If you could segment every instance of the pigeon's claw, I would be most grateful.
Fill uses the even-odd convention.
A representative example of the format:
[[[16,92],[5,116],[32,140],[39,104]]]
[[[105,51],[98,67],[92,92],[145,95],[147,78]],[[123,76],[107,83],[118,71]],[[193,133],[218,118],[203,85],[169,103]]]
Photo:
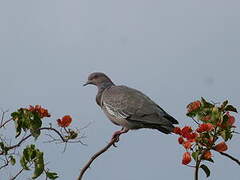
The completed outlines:
[[[115,143],[119,141],[119,138],[121,134],[129,132],[128,131],[128,129],[124,128],[121,129],[121,130],[114,132],[114,134],[112,136],[111,141],[114,141],[113,146],[116,147],[117,147]]]

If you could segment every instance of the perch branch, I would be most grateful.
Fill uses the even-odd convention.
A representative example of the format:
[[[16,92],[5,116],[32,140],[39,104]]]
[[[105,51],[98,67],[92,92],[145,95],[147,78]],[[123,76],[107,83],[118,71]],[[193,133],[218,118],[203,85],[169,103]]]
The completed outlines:
[[[220,154],[229,158],[234,161],[239,165],[240,165],[240,160],[239,160],[228,154],[223,152],[219,152]]]
[[[108,150],[111,146],[115,146],[115,143],[118,142],[119,138],[119,137],[119,136],[112,139],[111,140],[106,146],[99,151],[95,153],[85,165],[81,170],[80,174],[78,178],[78,180],[82,180],[83,176],[86,171],[90,166],[94,160],[100,156],[102,154]]]

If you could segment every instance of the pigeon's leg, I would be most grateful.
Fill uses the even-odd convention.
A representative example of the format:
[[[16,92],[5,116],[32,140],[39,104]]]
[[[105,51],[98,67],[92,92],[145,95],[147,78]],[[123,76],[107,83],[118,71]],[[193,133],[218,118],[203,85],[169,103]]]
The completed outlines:
[[[115,139],[116,139],[116,142],[120,141],[119,140],[119,136],[124,133],[126,133],[130,130],[126,128],[124,126],[121,130],[114,132],[114,134],[112,136],[112,140]]]

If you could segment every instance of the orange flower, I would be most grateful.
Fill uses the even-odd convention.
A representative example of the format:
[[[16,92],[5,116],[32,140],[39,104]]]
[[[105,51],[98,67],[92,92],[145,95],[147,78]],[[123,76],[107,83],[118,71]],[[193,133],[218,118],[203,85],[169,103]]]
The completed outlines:
[[[196,137],[198,137],[198,133],[194,132],[190,133],[186,135],[187,140],[190,140],[195,141]]]
[[[185,149],[190,149],[192,145],[191,142],[192,141],[187,141],[183,142],[183,145]]]
[[[200,124],[196,131],[199,133],[210,131],[214,129],[214,126],[210,123],[206,123],[204,124]]]
[[[48,113],[48,110],[43,108],[39,105],[32,106],[30,105],[28,109],[28,110],[32,112],[36,112],[39,113],[40,117],[41,118],[48,117],[52,116]]]
[[[191,161],[191,154],[189,152],[185,152],[183,155],[182,164],[186,165],[190,163]]]
[[[228,118],[227,124],[231,126],[233,126],[233,125],[235,122],[235,117],[230,115],[230,113],[228,112],[225,114],[229,117]]]
[[[173,133],[180,135],[181,135],[181,128],[177,127],[176,126],[173,130]]]
[[[188,113],[190,113],[200,108],[201,106],[201,102],[199,101],[195,101],[193,102],[188,105],[187,104],[187,109]]]
[[[69,126],[71,124],[72,120],[71,116],[67,115],[66,114],[63,118],[62,116],[62,119],[58,119],[57,122],[60,127],[64,127],[64,128]]]
[[[184,140],[183,137],[179,137],[178,140],[179,144],[183,144]]]
[[[228,147],[225,142],[222,142],[220,143],[215,146],[214,145],[214,150],[218,151],[219,152],[223,152],[227,150],[228,148]]]
[[[203,158],[207,160],[212,158],[212,154],[211,151],[206,151],[203,156]]]
[[[189,126],[185,126],[181,131],[182,136],[186,138],[187,138],[192,131],[192,128]]]

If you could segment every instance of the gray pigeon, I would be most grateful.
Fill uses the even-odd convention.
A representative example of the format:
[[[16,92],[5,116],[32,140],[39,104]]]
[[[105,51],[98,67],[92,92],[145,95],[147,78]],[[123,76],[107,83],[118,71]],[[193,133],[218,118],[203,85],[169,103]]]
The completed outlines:
[[[88,80],[84,85],[92,84],[97,86],[98,90],[96,97],[96,101],[106,115],[113,123],[117,125],[122,126],[121,130],[114,133],[113,138],[120,135],[120,134],[125,133],[130,129],[134,129],[147,128],[156,129],[166,134],[171,133],[174,127],[173,124],[178,124],[178,121],[166,112],[158,105],[147,96],[141,92],[135,89],[124,86],[118,86],[113,83],[110,78],[103,73],[99,72],[95,72],[89,75]]]

